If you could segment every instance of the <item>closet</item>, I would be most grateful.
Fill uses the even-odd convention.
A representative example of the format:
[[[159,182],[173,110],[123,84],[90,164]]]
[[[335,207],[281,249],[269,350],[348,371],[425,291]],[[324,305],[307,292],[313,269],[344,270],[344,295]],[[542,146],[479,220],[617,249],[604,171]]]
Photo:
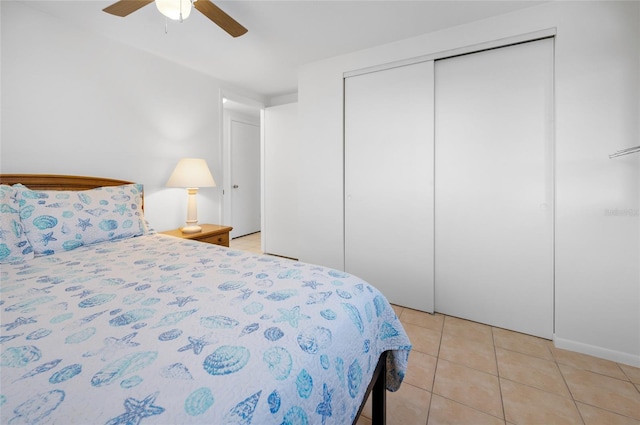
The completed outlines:
[[[345,269],[374,283],[393,303],[425,311],[443,313],[547,338],[553,333],[553,37],[488,50],[350,75],[345,77]]]

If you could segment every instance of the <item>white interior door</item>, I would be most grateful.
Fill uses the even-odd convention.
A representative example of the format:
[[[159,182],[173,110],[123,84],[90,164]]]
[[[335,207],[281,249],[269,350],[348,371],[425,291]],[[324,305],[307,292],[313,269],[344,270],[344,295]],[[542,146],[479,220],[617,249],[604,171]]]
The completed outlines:
[[[433,313],[433,60],[345,78],[345,270],[362,278],[374,285],[393,303]]]
[[[436,86],[435,255],[435,278],[436,310],[443,313],[547,338],[553,335],[553,174],[552,148],[553,128],[553,39],[546,39],[438,61],[435,66]]]
[[[230,124],[231,176],[231,225],[233,229],[230,237],[237,237],[260,231],[261,218],[260,191],[260,126],[239,120],[231,119]]]

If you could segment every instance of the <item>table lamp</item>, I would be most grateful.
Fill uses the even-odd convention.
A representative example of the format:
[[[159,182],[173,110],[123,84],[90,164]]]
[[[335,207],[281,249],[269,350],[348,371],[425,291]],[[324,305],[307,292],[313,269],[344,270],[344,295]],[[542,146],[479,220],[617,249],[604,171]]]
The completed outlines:
[[[188,193],[188,200],[186,226],[180,230],[184,233],[196,233],[201,231],[201,227],[197,223],[197,209],[196,198],[199,187],[215,187],[216,184],[205,160],[194,158],[183,158],[178,163],[166,184],[167,187],[179,187],[186,188]]]

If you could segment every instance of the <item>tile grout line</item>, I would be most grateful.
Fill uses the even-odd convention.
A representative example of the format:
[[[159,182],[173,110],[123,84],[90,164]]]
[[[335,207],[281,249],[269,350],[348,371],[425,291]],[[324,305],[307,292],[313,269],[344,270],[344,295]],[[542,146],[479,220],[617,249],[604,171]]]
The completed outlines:
[[[505,424],[507,423],[507,419],[505,405],[504,397],[502,387],[500,368],[498,362],[498,356],[496,346],[495,336],[494,331],[493,325],[491,328],[491,332],[493,347],[496,369],[500,399],[502,409],[503,417]]]
[[[561,368],[557,358],[549,346],[547,346],[547,349],[553,359],[557,369],[558,370],[563,381],[569,392],[570,397],[573,404],[582,422],[582,425],[586,423],[582,413],[578,406],[572,390]]]
[[[440,353],[444,331],[444,324],[446,317],[444,315],[440,329],[440,336],[439,340],[437,353],[436,358],[436,363],[435,363],[433,376],[431,384],[431,390],[430,392],[431,396],[427,408],[427,419],[425,425],[428,425],[431,412],[431,408],[433,401],[435,384],[439,361],[440,359]],[[432,314],[435,316],[435,312]]]

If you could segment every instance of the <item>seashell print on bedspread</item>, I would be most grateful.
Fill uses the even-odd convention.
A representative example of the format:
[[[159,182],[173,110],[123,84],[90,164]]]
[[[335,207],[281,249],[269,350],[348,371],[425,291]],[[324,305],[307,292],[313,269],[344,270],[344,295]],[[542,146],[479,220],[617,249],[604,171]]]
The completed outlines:
[[[259,255],[163,235],[149,235],[76,249],[0,268],[0,423],[101,424],[349,424],[354,420],[381,352],[389,350],[387,388],[395,391],[403,380],[411,344],[388,301],[371,285],[347,273],[276,257]]]

